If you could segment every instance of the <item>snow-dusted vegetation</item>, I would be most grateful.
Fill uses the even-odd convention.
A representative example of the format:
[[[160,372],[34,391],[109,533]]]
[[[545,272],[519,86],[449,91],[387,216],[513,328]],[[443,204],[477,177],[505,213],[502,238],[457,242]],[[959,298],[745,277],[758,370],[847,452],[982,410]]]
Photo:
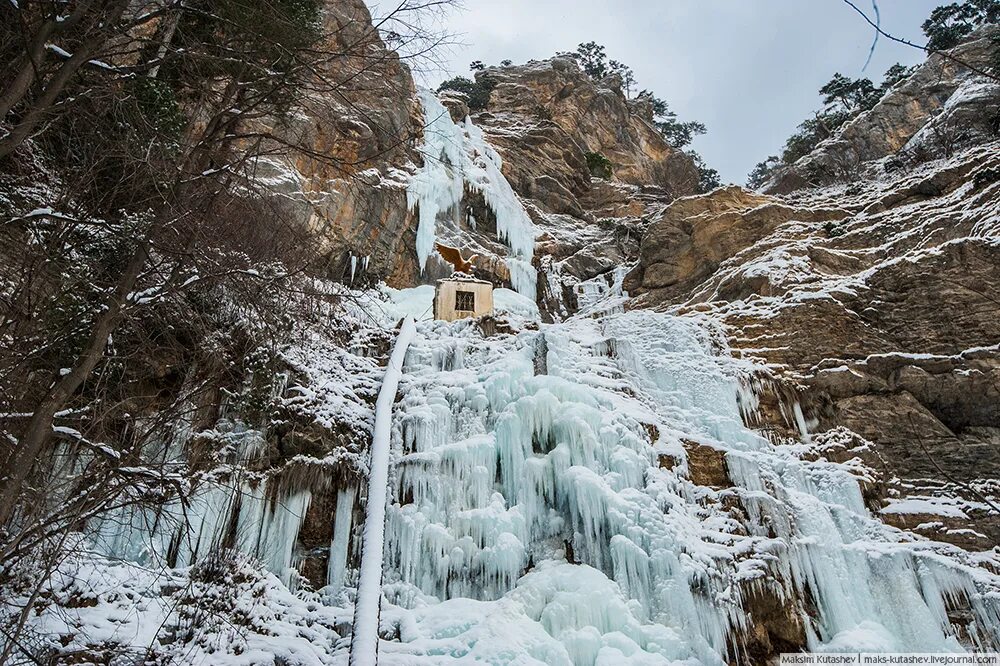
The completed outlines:
[[[773,195],[704,185],[707,167],[681,150],[703,126],[681,122],[652,94],[631,95],[632,73],[592,42],[548,60],[486,68],[437,94],[415,87],[404,54],[437,43],[420,18],[439,4],[404,4],[374,20],[363,0],[58,3],[0,2],[0,210],[0,664],[431,665],[770,664],[783,652],[988,652],[1000,649],[1000,341],[995,324],[1000,285],[1000,142],[985,111],[997,107],[995,6],[986,0],[935,14],[934,34],[955,49],[876,87],[841,77],[829,93],[865,97],[768,178]],[[440,321],[442,305],[463,319]],[[969,117],[976,131],[953,133]]]

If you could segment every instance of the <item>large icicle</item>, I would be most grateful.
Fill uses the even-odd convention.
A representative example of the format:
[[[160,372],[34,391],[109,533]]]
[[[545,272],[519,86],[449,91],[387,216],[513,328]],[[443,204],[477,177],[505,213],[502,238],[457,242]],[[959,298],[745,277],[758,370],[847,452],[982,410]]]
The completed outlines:
[[[353,485],[339,490],[337,497],[335,516],[333,524],[333,533],[329,553],[327,582],[331,595],[336,595],[342,590],[345,578],[350,537],[351,523],[356,490]]]
[[[368,490],[360,572],[350,657],[351,666],[375,666],[377,659],[379,610],[382,592],[382,575],[389,460],[390,456],[392,411],[406,353],[416,331],[413,318],[405,317],[388,364],[376,403],[375,422],[372,442]]]
[[[502,173],[502,158],[486,140],[481,130],[468,118],[460,125],[454,123],[448,111],[430,90],[421,90],[418,94],[424,110],[425,122],[423,152],[425,165],[413,176],[407,191],[408,204],[411,209],[419,206],[419,215],[416,248],[422,271],[434,247],[438,216],[451,210],[461,202],[466,187],[482,194],[496,218],[498,236],[512,250],[506,261],[515,290],[534,299],[536,274],[531,262],[534,254],[535,228],[519,199]]]
[[[466,160],[464,152],[464,139],[461,129],[453,123],[449,113],[433,93],[427,90],[419,90],[418,95],[423,108],[425,121],[423,145],[421,149],[424,159],[424,165],[411,179],[407,192],[408,204],[411,210],[419,206],[419,215],[416,244],[416,249],[421,269],[425,269],[427,260],[434,248],[437,215],[449,211],[461,201],[464,191],[464,167]]]

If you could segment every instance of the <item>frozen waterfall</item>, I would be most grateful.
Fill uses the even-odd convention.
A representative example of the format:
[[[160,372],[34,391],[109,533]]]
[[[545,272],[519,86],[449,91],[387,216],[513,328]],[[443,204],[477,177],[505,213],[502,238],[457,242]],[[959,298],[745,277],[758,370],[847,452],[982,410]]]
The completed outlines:
[[[438,217],[456,209],[468,188],[482,194],[487,205],[496,217],[497,235],[511,250],[506,262],[514,289],[524,295],[535,298],[536,271],[531,264],[534,252],[535,230],[532,221],[501,171],[502,159],[495,149],[486,141],[481,130],[468,118],[461,124],[454,123],[449,113],[433,92],[422,89],[418,95],[424,111],[425,123],[423,144],[420,149],[424,157],[424,166],[412,177],[407,193],[409,208],[419,208],[416,250],[422,270],[434,248]]]
[[[785,613],[779,620],[810,649],[833,651],[959,651],[970,645],[989,650],[1000,644],[1000,581],[965,551],[890,528],[869,515],[855,467],[804,454],[819,442],[772,441],[743,424],[755,405],[753,364],[727,355],[723,335],[699,318],[595,307],[586,315],[549,325],[515,325],[513,333],[485,335],[473,320],[420,323],[407,353],[392,420],[379,644],[379,664],[431,664],[458,657],[469,662],[573,665],[698,663],[723,664],[738,657],[745,638],[755,630],[762,598]],[[164,557],[184,568],[235,536],[232,547],[255,556],[293,590],[299,579],[298,531],[313,499],[309,490],[234,477],[203,485],[187,507],[164,506],[158,514],[135,513],[101,525],[96,537],[105,552],[141,562]],[[305,598],[337,605],[330,612],[351,617],[360,530],[351,520],[355,486],[335,489],[326,595]],[[718,484],[693,480],[697,451],[716,457]],[[344,641],[330,645],[332,663],[344,663],[347,647]],[[261,443],[234,431],[249,457]]]
[[[495,663],[515,654],[549,664],[669,663],[678,660],[722,665],[749,624],[747,598],[765,589],[788,604],[811,649],[847,651],[961,651],[946,610],[964,599],[974,617],[970,634],[985,646],[997,640],[999,598],[989,590],[983,570],[963,564],[957,548],[911,539],[869,516],[857,479],[845,465],[800,460],[793,446],[775,444],[742,424],[741,411],[752,400],[743,387],[751,367],[712,350],[719,346],[709,331],[690,319],[639,311],[570,320],[513,336],[483,339],[467,323],[426,325],[409,352],[398,431],[395,497],[388,516],[385,591],[395,605],[401,632],[396,652],[461,657]],[[692,442],[722,452],[732,488],[699,487],[687,478],[685,446]]]

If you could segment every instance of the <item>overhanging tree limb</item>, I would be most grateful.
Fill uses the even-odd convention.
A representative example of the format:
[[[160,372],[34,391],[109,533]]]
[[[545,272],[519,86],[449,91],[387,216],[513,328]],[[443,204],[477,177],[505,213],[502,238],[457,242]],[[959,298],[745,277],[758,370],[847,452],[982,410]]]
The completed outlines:
[[[1000,82],[1000,77],[971,64],[966,61],[952,55],[946,51],[933,49],[926,45],[920,45],[905,39],[897,37],[885,31],[851,0],[841,0],[862,17],[868,24],[876,30],[877,34],[882,36],[892,41],[912,47],[923,51],[929,55],[937,54],[962,66],[977,74],[988,78],[996,82]]]

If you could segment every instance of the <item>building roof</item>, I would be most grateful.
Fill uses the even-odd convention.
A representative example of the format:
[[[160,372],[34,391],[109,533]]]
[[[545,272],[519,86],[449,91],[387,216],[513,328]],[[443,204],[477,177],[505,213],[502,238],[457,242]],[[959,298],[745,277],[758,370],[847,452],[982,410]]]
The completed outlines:
[[[475,278],[461,273],[457,273],[447,278],[439,279],[437,283],[455,282],[468,283],[485,284],[492,285],[492,282]]]

